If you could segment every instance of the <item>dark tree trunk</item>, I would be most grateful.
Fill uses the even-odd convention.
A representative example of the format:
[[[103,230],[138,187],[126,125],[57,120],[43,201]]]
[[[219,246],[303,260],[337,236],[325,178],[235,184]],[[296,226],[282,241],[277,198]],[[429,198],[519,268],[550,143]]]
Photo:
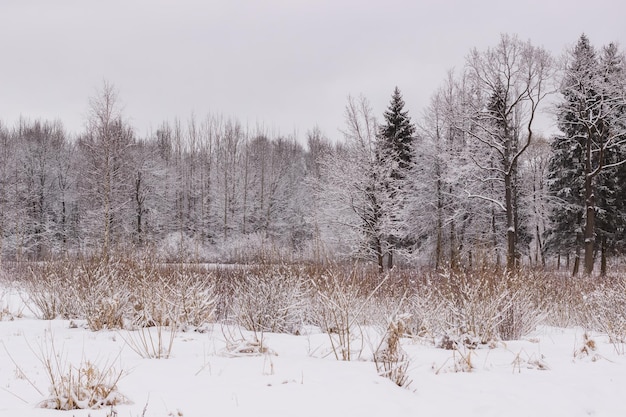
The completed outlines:
[[[600,275],[604,277],[605,275],[606,277],[607,269],[607,241],[606,237],[602,237],[601,244],[601,258]]]
[[[585,168],[585,213],[586,213],[584,233],[584,270],[586,275],[591,275],[593,271],[594,263],[595,226],[595,199],[592,172],[591,138],[587,140]]]
[[[507,238],[507,270],[511,271],[515,269],[516,259],[516,233],[514,220],[513,191],[512,179],[510,174],[505,174],[505,202],[507,226],[506,236]]]

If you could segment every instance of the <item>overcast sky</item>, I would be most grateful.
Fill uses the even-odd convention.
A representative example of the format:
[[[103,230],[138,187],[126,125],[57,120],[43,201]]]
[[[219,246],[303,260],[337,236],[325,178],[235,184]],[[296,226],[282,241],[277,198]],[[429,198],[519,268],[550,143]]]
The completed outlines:
[[[502,0],[477,1],[393,0],[381,1],[213,0],[0,0],[0,120],[11,126],[22,115],[30,118],[61,119],[70,132],[78,133],[83,129],[88,101],[107,80],[117,88],[127,118],[141,136],[153,131],[165,120],[186,119],[193,113],[199,118],[209,113],[235,117],[251,126],[258,124],[286,135],[296,132],[301,139],[316,124],[331,139],[339,137],[347,95],[365,95],[378,115],[383,113],[395,85],[399,86],[415,121],[451,67],[460,67],[472,46],[481,49],[497,44],[501,33],[510,33],[543,46],[556,55],[574,44],[584,31],[596,47],[614,41],[626,44],[626,3],[622,0],[530,0],[514,2]]]

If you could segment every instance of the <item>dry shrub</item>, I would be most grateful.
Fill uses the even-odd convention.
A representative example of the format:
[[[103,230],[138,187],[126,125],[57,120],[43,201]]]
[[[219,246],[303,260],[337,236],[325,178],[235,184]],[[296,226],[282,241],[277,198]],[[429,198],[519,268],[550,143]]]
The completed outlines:
[[[116,329],[131,327],[172,326],[199,327],[214,320],[215,302],[214,287],[210,276],[197,268],[179,266],[172,267],[156,263],[148,257],[129,258],[119,258],[48,262],[33,265],[23,284],[30,301],[35,307],[35,314],[42,319],[65,318],[70,319],[85,318],[91,330]]]
[[[449,338],[453,341],[460,341],[468,347],[475,347],[478,343],[486,344],[490,341],[498,338],[498,327],[502,320],[499,306],[505,302],[508,294],[499,290],[497,283],[490,275],[482,273],[459,273],[447,272],[442,274],[436,284],[439,298],[445,307],[443,319],[438,325],[438,331],[445,339]]]
[[[80,279],[76,280],[79,286],[75,289],[82,303],[82,309],[89,328],[94,331],[105,329],[122,329],[125,325],[124,319],[130,308],[130,292],[126,282],[120,275],[119,262],[106,262],[102,260],[94,260],[87,262],[83,262],[76,268],[75,273],[80,273]]]
[[[135,330],[130,330],[121,336],[127,346],[136,353],[143,359],[166,359],[171,358],[174,341],[176,337],[177,331],[175,327],[171,327],[160,325],[156,325],[151,327],[141,327]]]
[[[213,283],[208,280],[207,277],[196,272],[184,269],[177,270],[178,279],[172,292],[174,302],[180,304],[178,322],[185,326],[190,326],[194,328],[198,328],[215,320],[216,296]]]
[[[175,326],[199,327],[214,320],[215,301],[214,288],[209,275],[201,273],[201,269],[182,265],[176,266],[161,265],[148,259],[140,258],[138,259],[127,259],[119,263],[116,273],[128,290],[129,296],[127,312],[128,318],[131,322],[130,327]]]
[[[233,283],[232,300],[232,315],[236,323],[249,330],[255,332],[297,333],[301,328],[303,324],[307,291],[305,280],[302,276],[302,271],[298,268],[278,265],[278,266],[267,265],[246,271],[240,271],[242,275]]]
[[[179,329],[197,328],[212,321],[214,317],[214,301],[213,286],[208,279],[193,268],[180,266],[176,267],[163,267],[145,260],[129,261],[124,264],[122,272],[125,276],[131,291],[130,303],[132,307],[130,330],[123,337],[129,347],[143,358],[167,359],[171,356],[174,340]]]
[[[444,272],[430,281],[434,294],[429,300],[440,306],[435,308],[439,317],[432,317],[426,320],[432,323],[433,331],[440,336],[470,347],[475,347],[479,344],[487,344],[492,341],[518,339],[534,329],[541,321],[543,316],[536,304],[535,288],[532,279],[522,272],[511,274],[501,272],[497,270],[481,269],[481,270],[462,272]]]
[[[502,319],[498,327],[498,335],[501,340],[518,340],[535,330],[538,325],[545,320],[545,315],[540,309],[538,305],[538,286],[541,285],[542,275],[537,275],[530,271],[523,270],[511,275],[506,274],[501,284],[501,291],[505,292],[508,296],[505,301],[500,307],[500,312]]]
[[[176,323],[178,305],[171,304],[171,293],[175,283],[175,277],[170,270],[163,271],[160,266],[155,263],[140,259],[129,259],[122,262],[120,272],[129,286],[131,294],[132,316],[132,327],[170,326]]]
[[[31,265],[21,281],[28,296],[27,305],[35,307],[32,312],[38,317],[45,320],[49,320],[57,318],[77,318],[82,316],[80,300],[77,296],[76,291],[80,277],[75,273],[76,265],[68,261],[57,261]]]
[[[584,327],[606,333],[617,354],[624,354],[626,350],[626,279],[620,276],[610,276],[601,279],[597,278],[596,288],[586,293],[582,296],[584,304]]]
[[[31,266],[28,273],[22,282],[29,299],[28,305],[36,306],[34,313],[42,319],[49,319],[60,318],[71,319],[82,318],[87,320],[90,330],[100,330],[106,328],[113,329],[123,327],[123,318],[128,309],[129,293],[124,281],[119,274],[119,261],[106,262],[100,259],[68,261],[70,260],[44,262]]]
[[[59,410],[90,409],[98,409],[127,402],[126,398],[117,391],[117,383],[122,376],[122,372],[117,371],[112,367],[101,369],[91,362],[85,362],[75,367],[70,364],[62,375],[57,369],[48,374],[51,382],[50,392],[52,396],[39,404],[40,408],[49,408]]]
[[[313,321],[328,334],[332,350],[337,360],[349,361],[356,356],[360,356],[364,345],[362,326],[366,321],[364,313],[366,306],[370,303],[388,279],[389,275],[378,277],[379,283],[371,289],[370,281],[362,280],[357,267],[349,271],[339,269],[331,270],[312,281],[316,293],[315,300],[317,315]],[[355,343],[361,344],[355,348]]]
[[[435,289],[434,285],[422,285],[408,300],[408,308],[411,313],[411,319],[407,323],[407,331],[411,334],[414,339],[421,340],[429,344],[435,344],[435,340],[438,336],[441,330],[441,323],[442,317],[446,317],[447,313],[445,310],[447,304],[441,300],[438,293]]]
[[[534,271],[537,278],[534,282],[538,282],[537,297],[538,308],[545,314],[544,323],[548,325],[565,328],[575,326],[581,326],[586,327],[587,320],[585,311],[586,309],[584,295],[592,291],[595,286],[595,278],[585,277],[573,277],[568,273],[556,272],[542,272]]]

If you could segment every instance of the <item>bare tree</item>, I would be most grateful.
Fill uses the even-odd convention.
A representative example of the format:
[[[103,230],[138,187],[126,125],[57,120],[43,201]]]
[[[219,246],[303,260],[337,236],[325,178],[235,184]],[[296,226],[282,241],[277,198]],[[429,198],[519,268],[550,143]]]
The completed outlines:
[[[26,209],[27,220],[24,247],[34,258],[39,259],[55,250],[56,227],[57,219],[54,207],[59,196],[60,184],[55,180],[57,167],[55,163],[66,144],[65,139],[65,133],[60,122],[28,121],[21,118],[15,133],[15,138],[22,148],[20,164],[21,170],[21,177],[25,185],[25,192],[20,202]]]
[[[470,108],[471,112],[466,115],[470,123],[460,127],[474,142],[472,151],[477,153],[472,157],[475,164],[483,173],[479,179],[482,184],[492,183],[497,185],[495,195],[488,195],[484,193],[468,191],[469,198],[481,199],[494,205],[506,214],[506,269],[513,270],[519,258],[518,243],[520,222],[518,208],[519,190],[517,182],[518,178],[518,161],[534,140],[533,125],[538,107],[547,94],[551,93],[549,85],[552,75],[552,60],[547,51],[528,42],[522,42],[515,36],[502,35],[497,46],[481,52],[475,49],[471,51],[466,63],[466,75],[471,83],[470,88],[474,96]]]
[[[377,151],[376,140],[378,128],[369,103],[364,97],[356,100],[350,97],[346,109],[345,145],[336,149],[322,161],[323,178],[322,193],[327,210],[325,214],[329,224],[345,233],[343,239],[347,235],[353,235],[352,255],[375,259],[380,271],[384,270],[384,256],[390,249],[387,239],[390,235],[398,235],[398,208],[396,202],[391,197],[394,191],[389,188],[393,166],[380,159],[380,155]]]
[[[8,231],[10,219],[10,201],[11,163],[15,160],[14,155],[14,147],[7,128],[0,123],[0,265],[4,255],[4,241]]]
[[[531,262],[538,266],[545,267],[546,263],[545,255],[546,251],[546,246],[544,236],[548,227],[547,225],[550,207],[550,200],[548,192],[548,170],[551,152],[550,151],[550,142],[543,136],[538,136],[529,147],[523,158],[520,170],[520,174],[522,178],[522,186],[524,190],[525,199],[524,203],[530,210],[529,215],[530,229],[532,236],[531,250],[529,255]]]
[[[104,82],[102,88],[95,96],[90,98],[87,125],[87,133],[79,142],[86,159],[87,167],[85,181],[85,192],[94,198],[93,202],[92,211],[99,214],[101,225],[100,251],[105,258],[109,256],[113,239],[114,228],[121,226],[122,219],[118,217],[125,206],[129,204],[131,193],[129,192],[132,182],[128,177],[128,151],[133,145],[133,131],[123,120],[116,90],[110,83]]]

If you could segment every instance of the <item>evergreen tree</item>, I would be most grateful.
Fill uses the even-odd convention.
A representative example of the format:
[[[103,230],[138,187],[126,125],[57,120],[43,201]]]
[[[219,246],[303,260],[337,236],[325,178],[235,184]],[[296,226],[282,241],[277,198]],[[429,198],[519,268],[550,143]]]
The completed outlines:
[[[549,216],[551,226],[546,232],[546,248],[547,252],[558,256],[560,265],[560,258],[563,254],[569,260],[570,255],[575,255],[574,274],[578,270],[580,251],[582,247],[582,236],[584,213],[584,189],[582,155],[582,145],[578,139],[564,135],[560,135],[553,138],[551,145],[552,153],[548,169],[548,188],[551,199],[556,207]]]
[[[598,59],[586,36],[582,35],[570,56],[569,64],[565,71],[560,90],[563,97],[557,113],[558,125],[563,134],[555,138],[553,145],[554,154],[550,166],[550,192],[558,204],[551,218],[553,225],[549,238],[551,249],[558,253],[575,251],[574,275],[578,272],[582,248],[584,248],[585,273],[592,273],[596,253],[600,248],[603,254],[602,273],[606,272],[606,254],[608,249],[620,240],[617,233],[621,227],[621,200],[617,197],[621,193],[618,179],[624,169],[622,163],[626,161],[623,144],[626,118],[624,94],[623,60],[614,46],[607,47],[602,58]]]
[[[595,249],[601,251],[601,274],[605,276],[607,268],[607,254],[614,254],[623,249],[624,237],[624,228],[626,224],[626,165],[619,165],[620,161],[626,160],[626,147],[621,144],[607,148],[604,158],[607,165],[617,165],[614,169],[604,170],[598,176],[597,180],[596,199],[598,208],[596,216],[597,235],[599,240],[599,247]],[[611,44],[604,48],[599,63],[601,72],[604,76],[604,82],[609,86],[607,94],[624,89],[626,72],[624,66],[624,59],[615,44]],[[606,121],[606,131],[605,136],[610,136],[612,130],[622,137],[618,141],[619,143],[626,138],[623,133],[618,133],[624,131],[624,123],[626,111],[626,106],[622,105],[615,109],[614,116]]]
[[[404,110],[405,103],[398,87],[395,87],[388,109],[384,113],[384,117],[385,123],[380,126],[379,136],[378,140],[380,149],[396,160],[398,166],[394,171],[393,178],[400,179],[405,178],[407,169],[409,170],[413,161],[413,143],[415,139],[415,127],[412,123],[408,114],[408,110]]]
[[[384,124],[380,126],[377,141],[377,161],[383,172],[388,172],[387,182],[384,187],[386,191],[388,199],[395,200],[400,211],[386,214],[389,218],[393,219],[393,223],[397,224],[401,223],[402,212],[406,205],[406,180],[414,162],[413,153],[416,128],[412,123],[407,110],[404,109],[405,103],[397,85],[393,92],[388,109],[384,113]],[[407,238],[401,230],[394,230],[386,239],[388,245],[387,258],[387,268],[393,268],[393,253],[394,249],[411,246],[415,240],[411,238]]]
[[[547,234],[547,247],[549,251],[558,255],[565,254],[568,260],[572,251],[574,256],[573,275],[578,274],[582,245],[585,213],[585,170],[584,166],[585,136],[585,129],[583,125],[576,123],[577,115],[575,109],[576,103],[583,98],[584,91],[577,91],[571,87],[577,84],[577,79],[590,81],[597,71],[597,60],[595,50],[583,33],[573,51],[569,71],[562,81],[560,90],[564,101],[558,106],[557,125],[562,134],[553,138],[552,145],[553,154],[549,166],[549,192],[555,203],[556,208],[549,217],[552,225]],[[592,91],[586,92],[591,97]]]

